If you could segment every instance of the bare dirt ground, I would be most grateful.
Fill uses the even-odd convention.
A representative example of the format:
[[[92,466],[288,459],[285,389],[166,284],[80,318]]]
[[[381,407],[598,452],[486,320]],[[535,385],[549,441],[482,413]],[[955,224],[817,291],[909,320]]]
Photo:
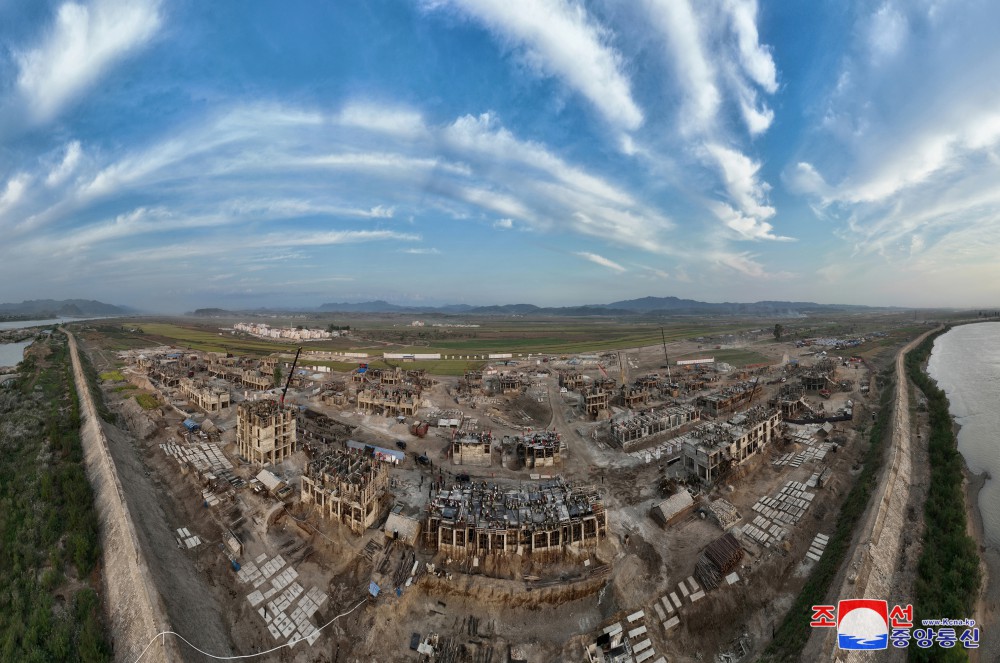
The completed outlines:
[[[652,603],[693,572],[698,553],[723,532],[713,521],[696,516],[667,529],[650,519],[649,508],[662,498],[660,480],[674,471],[663,462],[644,462],[591,437],[598,425],[582,415],[572,394],[560,395],[555,372],[538,382],[547,393],[542,403],[525,395],[503,399],[494,409],[514,424],[558,429],[568,446],[560,466],[538,470],[512,470],[497,461],[485,468],[452,465],[447,457],[448,435],[433,428],[424,440],[413,437],[395,420],[324,406],[304,394],[290,393],[291,402],[305,405],[357,427],[352,437],[392,448],[395,439],[407,441],[407,460],[392,472],[394,500],[420,508],[432,479],[467,473],[474,477],[529,481],[532,473],[551,473],[596,485],[609,511],[609,540],[592,555],[552,563],[522,560],[483,563],[477,568],[417,551],[416,558],[446,567],[452,579],[421,576],[398,596],[389,591],[328,628],[315,646],[280,651],[262,660],[329,661],[413,661],[416,655],[408,650],[411,633],[437,633],[452,661],[487,663],[505,660],[507,646],[521,647],[532,661],[581,661],[583,640],[608,620],[642,608],[652,615]],[[225,556],[217,549],[222,535],[217,516],[203,506],[200,487],[157,447],[174,436],[180,415],[140,412],[132,405],[117,405],[144,442],[114,431],[117,461],[127,468],[145,518],[144,535],[157,550],[160,573],[181,577],[155,579],[178,615],[178,630],[199,633],[210,623],[212,651],[245,654],[273,647],[275,642],[245,598],[247,588],[238,584]],[[831,533],[839,507],[864,448],[848,425],[837,425],[848,444],[826,459],[836,474],[784,546],[748,552],[739,571],[741,583],[711,592],[699,604],[686,606],[681,626],[665,635],[657,624],[651,634],[658,652],[678,661],[707,660],[745,634],[757,646],[765,644],[811,568],[804,555],[815,532]],[[369,560],[362,554],[370,540],[385,541],[381,532],[370,530],[360,539],[296,506],[287,514],[273,511],[273,505],[241,491],[237,503],[246,519],[239,532],[249,558],[304,543],[313,551],[295,567],[306,581],[322,588],[331,597],[319,623],[354,605],[366,592],[368,580],[378,575],[381,557]],[[819,467],[809,462],[798,468],[773,468],[771,458],[797,449],[793,446],[768,450],[741,479],[734,478],[707,497],[732,501],[746,521],[757,498],[775,493],[787,480],[805,481]],[[459,411],[500,436],[518,431],[490,420],[490,407],[459,405],[449,393],[456,379],[444,378],[424,394],[439,408]],[[627,351],[630,376],[662,372],[663,349],[656,346]],[[777,364],[785,356],[801,358],[807,351],[767,339],[747,347]],[[178,550],[172,534],[177,527],[188,527],[208,542],[193,550]],[[669,344],[670,357],[712,351],[693,341]],[[870,417],[860,396],[844,393],[824,402],[829,409],[850,396],[857,402],[857,421]],[[591,569],[607,563],[611,568],[606,580],[586,582]],[[297,456],[281,469],[294,477],[305,458]],[[419,467],[412,458],[425,452],[432,460],[431,467]],[[540,575],[542,583],[523,582],[524,574]],[[237,467],[236,473],[249,478],[250,467]],[[513,421],[521,412],[531,423]],[[395,550],[389,568],[400,563]],[[200,618],[213,612],[214,623]],[[96,360],[115,361],[107,353]],[[584,371],[596,377],[596,365]]]

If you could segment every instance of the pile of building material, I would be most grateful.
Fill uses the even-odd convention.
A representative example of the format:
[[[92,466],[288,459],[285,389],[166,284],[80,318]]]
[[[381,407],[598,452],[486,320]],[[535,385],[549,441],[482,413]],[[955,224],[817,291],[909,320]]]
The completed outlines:
[[[829,540],[828,536],[821,533],[818,533],[814,538],[806,555],[808,559],[817,562],[819,561]]]
[[[749,538],[764,547],[768,547],[775,541],[782,541],[787,535],[788,529],[799,521],[813,501],[815,494],[805,490],[808,486],[802,482],[788,481],[774,497],[763,497],[755,503],[753,510],[759,514],[754,520],[743,527],[743,533]]]
[[[700,556],[696,565],[695,574],[703,587],[708,590],[715,589],[720,583],[723,577],[736,569],[744,554],[743,548],[732,534],[727,533],[710,544]]]
[[[710,503],[708,508],[722,529],[727,530],[740,521],[741,516],[734,505],[724,499],[718,499]]]
[[[319,639],[320,632],[311,620],[315,614],[328,600],[328,596],[316,587],[306,591],[297,581],[298,573],[292,566],[285,568],[286,561],[279,555],[269,560],[266,554],[261,554],[252,562],[246,564],[236,573],[239,581],[253,585],[254,591],[247,595],[247,600],[264,620],[268,630],[275,640],[287,642],[291,646],[305,639],[311,646]]]
[[[167,455],[173,457],[182,466],[189,463],[200,474],[207,472],[232,469],[233,465],[225,456],[221,449],[214,444],[202,443],[187,445],[180,445],[172,443],[158,445]]]

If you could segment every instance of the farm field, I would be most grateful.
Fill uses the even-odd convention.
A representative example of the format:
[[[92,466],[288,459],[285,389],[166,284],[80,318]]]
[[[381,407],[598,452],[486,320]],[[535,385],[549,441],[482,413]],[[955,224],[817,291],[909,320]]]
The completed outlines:
[[[456,330],[403,325],[391,326],[384,319],[351,321],[351,337],[301,344],[306,349],[324,351],[360,351],[378,355],[384,352],[457,354],[464,355],[496,353],[567,354],[642,347],[659,344],[664,336],[668,342],[710,335],[733,333],[756,328],[753,322],[663,324],[661,338],[661,325],[644,322],[631,323],[614,321],[561,318],[552,320],[483,320],[478,328]],[[262,355],[274,352],[294,352],[298,345],[291,341],[273,341],[219,333],[220,323],[177,318],[169,321],[165,319],[129,321],[137,332],[126,332],[109,324],[100,328],[110,349],[125,349],[159,344],[174,345],[205,351],[229,352],[235,354]],[[316,324],[305,324],[309,327],[321,326]]]

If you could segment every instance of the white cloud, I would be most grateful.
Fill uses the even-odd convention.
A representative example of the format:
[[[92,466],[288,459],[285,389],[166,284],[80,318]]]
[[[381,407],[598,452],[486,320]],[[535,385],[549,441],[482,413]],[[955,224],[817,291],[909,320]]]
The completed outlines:
[[[799,194],[810,194],[825,198],[831,194],[831,188],[813,165],[807,162],[797,162],[794,167],[787,169],[782,175],[782,179],[791,192]]]
[[[466,115],[459,118],[444,129],[443,136],[449,146],[461,151],[465,155],[471,152],[493,161],[513,161],[534,169],[542,170],[554,178],[580,191],[601,197],[616,204],[629,205],[634,204],[633,198],[606,181],[573,167],[538,143],[519,140],[508,130],[500,125],[496,117],[488,112],[478,116]]]
[[[716,81],[716,72],[709,62],[703,43],[702,28],[688,0],[646,0],[648,16],[666,37],[666,46],[683,91],[685,102],[680,121],[686,133],[694,133],[706,131],[714,124],[721,101],[721,96]]]
[[[424,3],[429,7],[453,6],[480,22],[520,52],[528,64],[546,75],[558,77],[589,100],[608,122],[619,129],[635,131],[643,122],[643,114],[632,95],[622,56],[610,45],[610,31],[594,20],[582,5],[570,0],[434,0]]]
[[[368,215],[372,218],[393,218],[395,213],[395,207],[378,205],[371,208]]]
[[[418,112],[407,109],[386,107],[371,103],[363,103],[358,102],[349,104],[342,109],[336,120],[343,125],[396,136],[414,138],[422,135],[427,131],[422,117]]]
[[[400,250],[400,253],[415,255],[437,255],[442,254],[440,250],[436,248],[408,248]]]
[[[756,23],[758,12],[757,0],[725,0],[722,5],[729,14],[733,30],[736,33],[740,65],[749,77],[769,94],[774,94],[777,89],[777,71],[769,48],[760,44]]]
[[[773,227],[770,223],[744,215],[725,203],[715,202],[711,206],[716,216],[730,228],[739,234],[740,238],[748,240],[759,240],[792,241],[793,238],[775,235]]]
[[[31,180],[30,176],[25,173],[18,173],[7,181],[3,191],[0,195],[0,215],[9,210],[20,202],[24,196],[27,187]]]
[[[512,219],[509,218],[497,219],[493,224],[493,227],[497,229],[504,230],[509,230],[513,228],[514,224]]]
[[[66,180],[75,170],[79,164],[82,154],[82,150],[79,141],[73,141],[67,145],[65,155],[59,165],[52,169],[46,179],[46,183],[49,187],[53,187],[57,186]]]
[[[754,161],[741,152],[716,144],[710,144],[705,147],[720,169],[724,184],[730,196],[745,215],[758,219],[767,219],[775,214],[775,209],[766,203],[767,193],[770,187],[767,183],[759,181],[757,176],[760,168],[760,163]]]
[[[752,102],[740,101],[740,107],[747,129],[751,135],[758,135],[766,131],[771,125],[774,119],[774,111],[765,106],[761,109],[756,108]]]
[[[869,44],[874,59],[877,63],[900,52],[903,47],[908,31],[908,23],[906,17],[890,3],[885,3],[871,17],[869,37]]]
[[[130,52],[146,44],[160,26],[159,2],[155,0],[95,0],[90,6],[69,2],[62,4],[57,11],[55,23],[42,41],[35,47],[15,54],[19,69],[17,86],[38,121],[46,121],[58,113],[64,105],[76,97],[92,84],[112,65]]]
[[[595,264],[608,268],[619,273],[623,273],[627,271],[625,267],[613,261],[598,254],[589,252],[576,252],[576,255]]]

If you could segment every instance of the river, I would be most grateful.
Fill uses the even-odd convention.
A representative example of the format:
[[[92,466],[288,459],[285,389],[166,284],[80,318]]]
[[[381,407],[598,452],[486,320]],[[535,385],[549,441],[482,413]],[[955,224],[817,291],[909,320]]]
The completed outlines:
[[[986,542],[993,547],[1000,547],[1000,485],[996,480],[1000,475],[1000,324],[992,322],[957,326],[937,339],[928,366],[928,372],[948,395],[952,416],[961,427],[958,438],[958,447],[971,471],[977,474],[987,472],[990,476],[979,494],[978,501]]]

